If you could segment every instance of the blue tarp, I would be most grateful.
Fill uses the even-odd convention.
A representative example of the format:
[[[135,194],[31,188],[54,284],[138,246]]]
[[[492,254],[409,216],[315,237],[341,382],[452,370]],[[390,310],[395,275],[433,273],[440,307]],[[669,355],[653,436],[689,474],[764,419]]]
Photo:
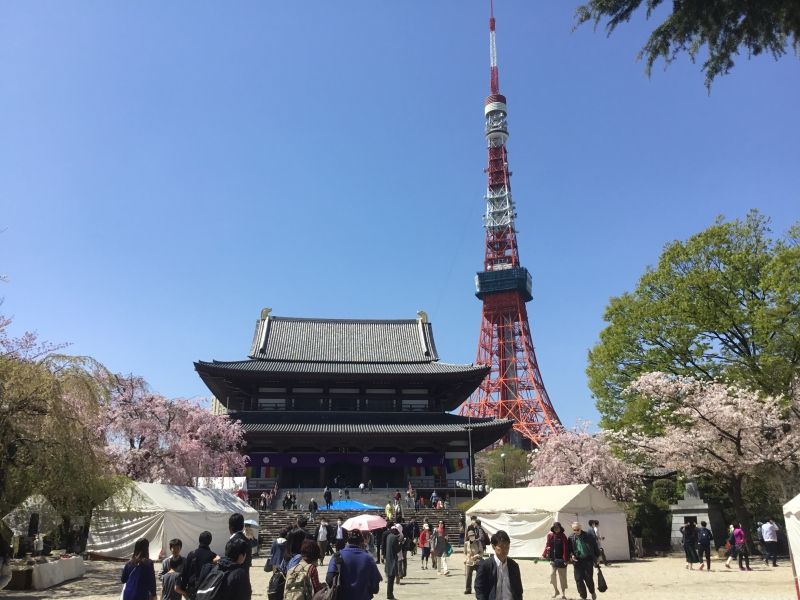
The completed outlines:
[[[331,510],[351,510],[362,511],[366,509],[379,509],[380,507],[353,500],[337,500],[333,502]],[[320,504],[319,509],[321,511],[326,510],[325,504]]]

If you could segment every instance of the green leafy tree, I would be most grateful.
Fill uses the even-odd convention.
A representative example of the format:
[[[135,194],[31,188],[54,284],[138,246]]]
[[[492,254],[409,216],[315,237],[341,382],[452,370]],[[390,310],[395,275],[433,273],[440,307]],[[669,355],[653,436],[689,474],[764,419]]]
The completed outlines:
[[[92,507],[114,492],[120,484],[106,451],[100,417],[107,392],[97,374],[101,366],[90,359],[57,355],[54,346],[38,342],[36,336],[29,333],[17,339],[6,334],[9,320],[0,316],[0,513],[4,514],[31,494],[42,493],[62,515],[88,515]]]
[[[481,452],[476,455],[476,471],[479,478],[485,481],[492,487],[520,487],[527,486],[528,471],[530,470],[528,455],[524,450],[507,445]]]
[[[673,0],[671,11],[662,23],[656,27],[639,53],[638,58],[645,58],[648,76],[658,58],[663,58],[668,66],[680,53],[686,52],[694,62],[703,49],[707,48],[708,56],[702,64],[706,87],[710,89],[712,82],[717,76],[728,73],[734,65],[733,57],[743,50],[753,57],[767,52],[776,59],[784,55],[791,46],[796,52],[800,51],[800,3],[794,0]],[[596,26],[605,20],[605,28],[609,35],[622,23],[629,21],[643,7],[648,19],[666,3],[662,0],[590,0],[576,10],[576,20],[579,25],[591,20]]]
[[[772,239],[768,219],[752,211],[744,220],[717,221],[714,225],[684,241],[676,241],[666,246],[656,267],[647,269],[634,291],[612,299],[603,316],[608,325],[601,333],[599,343],[590,351],[587,372],[590,388],[596,399],[602,427],[614,429],[635,425],[647,434],[659,431],[652,398],[639,394],[622,394],[641,374],[658,371],[703,380],[720,380],[773,396],[790,396],[792,381],[800,370],[800,226],[796,225],[781,239]]]

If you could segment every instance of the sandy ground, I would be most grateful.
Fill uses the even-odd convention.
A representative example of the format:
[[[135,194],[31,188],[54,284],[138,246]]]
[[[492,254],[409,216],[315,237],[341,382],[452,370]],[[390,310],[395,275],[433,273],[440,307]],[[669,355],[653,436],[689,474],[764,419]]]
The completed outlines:
[[[629,599],[662,600],[796,600],[791,566],[786,560],[776,568],[766,568],[762,563],[753,565],[753,572],[724,569],[724,562],[719,560],[712,562],[712,571],[686,571],[683,559],[670,557],[615,564],[603,570],[610,590],[597,596],[603,600]],[[119,600],[121,586],[117,583],[121,567],[119,563],[89,562],[86,577],[47,590],[35,592],[0,591],[0,600],[28,600],[36,598],[82,600]],[[432,570],[420,570],[417,556],[410,559],[408,576],[401,585],[395,587],[395,596],[400,600],[423,600],[451,598],[465,598],[464,591],[463,565],[457,554],[448,561],[451,569],[449,577],[438,575]],[[552,590],[549,584],[549,566],[544,562],[520,561],[525,598],[537,600],[551,598]],[[253,598],[266,599],[267,574],[262,570],[263,560],[256,559],[251,571],[254,593]],[[578,599],[571,572],[569,568],[567,598]],[[386,598],[384,585],[376,598]]]

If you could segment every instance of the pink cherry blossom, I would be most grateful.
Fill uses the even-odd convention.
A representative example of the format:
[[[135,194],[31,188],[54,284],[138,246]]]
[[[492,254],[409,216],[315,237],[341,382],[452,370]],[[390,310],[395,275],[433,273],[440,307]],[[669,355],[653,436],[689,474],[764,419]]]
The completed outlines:
[[[703,381],[656,372],[643,375],[632,384],[627,393],[644,395],[653,400],[656,419],[661,429],[660,435],[654,435],[632,428],[618,432],[615,438],[632,458],[646,465],[665,467],[682,473],[690,477],[700,475],[707,476],[726,485],[739,520],[746,524],[750,522],[750,514],[742,498],[742,483],[754,475],[796,468],[800,459],[800,402],[796,388],[789,397],[770,397],[736,386],[714,381]]]
[[[242,474],[247,458],[240,453],[244,444],[243,431],[240,421],[231,421],[226,415],[216,415],[192,401],[181,399],[171,400],[153,392],[140,376],[113,376],[111,400],[106,413],[105,432],[110,453],[114,456],[119,472],[137,481],[169,483],[181,485],[191,485],[195,476],[229,476]]]
[[[564,431],[547,438],[539,450],[531,453],[531,465],[534,472],[530,486],[563,485],[586,483],[591,484],[618,501],[632,500],[640,482],[639,469],[615,456],[603,433],[593,434],[588,433],[586,424],[582,424],[571,431]]]

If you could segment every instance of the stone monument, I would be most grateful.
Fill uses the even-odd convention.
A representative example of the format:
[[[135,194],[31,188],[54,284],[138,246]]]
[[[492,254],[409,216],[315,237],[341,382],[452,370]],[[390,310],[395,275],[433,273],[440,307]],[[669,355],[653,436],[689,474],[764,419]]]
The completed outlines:
[[[701,498],[698,486],[695,481],[687,481],[683,498],[669,508],[672,513],[671,544],[672,551],[683,551],[681,529],[686,523],[693,522],[699,527],[701,521],[705,521],[713,532],[715,548],[724,545],[726,529],[721,512],[717,506],[710,506]]]

